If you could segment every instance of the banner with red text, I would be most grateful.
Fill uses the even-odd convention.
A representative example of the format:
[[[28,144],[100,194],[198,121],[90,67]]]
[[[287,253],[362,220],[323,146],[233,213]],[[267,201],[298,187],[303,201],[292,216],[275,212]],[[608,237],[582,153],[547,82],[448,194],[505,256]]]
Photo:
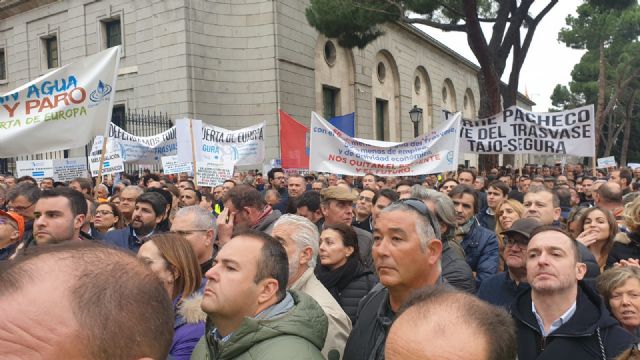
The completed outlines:
[[[311,121],[310,170],[347,175],[361,176],[367,173],[372,173],[379,176],[411,176],[452,171],[457,168],[458,158],[459,136],[461,115],[457,114],[445,122],[441,128],[422,135],[410,141],[398,143],[374,141],[354,138],[348,136],[333,126],[319,115],[313,112]]]
[[[119,47],[115,47],[87,57],[80,61],[62,66],[32,81],[4,94],[0,94],[0,157],[5,157],[68,149],[85,145],[95,136],[104,134],[109,123],[115,92],[119,59]]]

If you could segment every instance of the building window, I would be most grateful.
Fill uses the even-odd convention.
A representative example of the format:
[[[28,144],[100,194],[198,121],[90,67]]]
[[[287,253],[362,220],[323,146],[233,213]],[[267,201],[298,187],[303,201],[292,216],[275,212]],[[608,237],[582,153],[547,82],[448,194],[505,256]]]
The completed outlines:
[[[5,50],[0,48],[0,80],[5,80],[7,79],[6,60],[5,54]]]
[[[336,50],[335,46],[332,41],[328,41],[325,43],[324,50],[324,55],[326,63],[330,66],[334,66],[336,59]]]
[[[123,44],[122,42],[121,22],[119,18],[115,19],[112,19],[108,21],[103,22],[104,26],[105,37],[106,43],[106,47],[109,48]]]
[[[386,131],[388,127],[388,101],[379,99],[376,99],[376,112],[375,116],[376,122],[376,139],[381,141],[385,141],[389,140],[388,136]]]
[[[331,87],[323,86],[323,114],[326,119],[330,119],[336,116],[337,110],[337,101],[339,90]]]
[[[386,69],[385,65],[382,61],[378,63],[377,68],[377,76],[379,80],[381,83],[385,81],[384,80],[386,76]]]
[[[415,92],[416,94],[420,94],[421,86],[421,80],[419,76],[416,76],[414,80],[414,86]]]
[[[45,47],[47,66],[48,69],[60,67],[59,66],[58,48],[57,37],[53,36],[49,37],[43,39]]]
[[[114,105],[114,106],[112,110],[112,115],[111,122],[117,126],[123,129],[127,128],[126,127],[126,123],[125,118],[126,118],[125,109],[125,105],[123,104]]]

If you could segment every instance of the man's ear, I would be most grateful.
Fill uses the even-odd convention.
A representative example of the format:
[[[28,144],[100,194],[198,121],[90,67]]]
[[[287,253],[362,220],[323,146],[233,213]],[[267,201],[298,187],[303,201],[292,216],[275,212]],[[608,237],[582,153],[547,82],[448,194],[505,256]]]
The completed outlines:
[[[437,239],[433,239],[428,241],[427,245],[428,261],[432,265],[437,263],[440,260],[442,252],[442,244],[441,240]]]
[[[561,213],[561,208],[557,207],[559,208],[553,208],[554,214],[553,220],[555,221],[559,220]]]
[[[271,300],[276,297],[276,293],[277,293],[279,289],[278,280],[271,278],[265,278],[259,282],[259,288],[257,302],[259,306]]]
[[[299,255],[299,259],[298,261],[300,265],[304,265],[309,263],[311,260],[313,256],[313,251],[311,247],[305,247],[305,248],[301,250]]]
[[[585,263],[579,262],[577,263],[576,264],[576,276],[577,280],[582,280],[586,274],[587,270],[587,266]]]
[[[78,214],[74,219],[74,229],[79,229],[84,225],[85,217],[86,217],[85,214]]]

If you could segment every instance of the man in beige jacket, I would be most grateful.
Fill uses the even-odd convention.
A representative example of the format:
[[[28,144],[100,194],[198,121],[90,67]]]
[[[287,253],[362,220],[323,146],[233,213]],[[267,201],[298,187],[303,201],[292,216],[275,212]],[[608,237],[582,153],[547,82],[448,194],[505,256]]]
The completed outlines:
[[[280,217],[274,225],[271,235],[282,243],[287,252],[289,263],[289,280],[286,288],[303,292],[310,296],[318,303],[325,313],[328,319],[328,331],[322,353],[325,358],[331,360],[337,360],[342,358],[344,348],[352,326],[349,318],[334,298],[316,277],[314,271],[319,249],[319,234],[316,226],[306,218],[296,215],[287,214]]]

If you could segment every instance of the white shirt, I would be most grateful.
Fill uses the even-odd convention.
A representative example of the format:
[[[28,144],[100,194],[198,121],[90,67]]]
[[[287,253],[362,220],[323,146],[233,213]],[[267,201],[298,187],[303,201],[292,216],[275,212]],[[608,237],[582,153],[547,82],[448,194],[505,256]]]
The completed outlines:
[[[566,312],[560,316],[560,318],[554,321],[551,325],[548,332],[545,332],[545,327],[542,319],[536,311],[535,305],[532,300],[532,311],[535,316],[542,334],[545,337],[552,333],[564,324],[570,320],[575,313],[576,309],[576,302],[574,302],[570,308]]]

